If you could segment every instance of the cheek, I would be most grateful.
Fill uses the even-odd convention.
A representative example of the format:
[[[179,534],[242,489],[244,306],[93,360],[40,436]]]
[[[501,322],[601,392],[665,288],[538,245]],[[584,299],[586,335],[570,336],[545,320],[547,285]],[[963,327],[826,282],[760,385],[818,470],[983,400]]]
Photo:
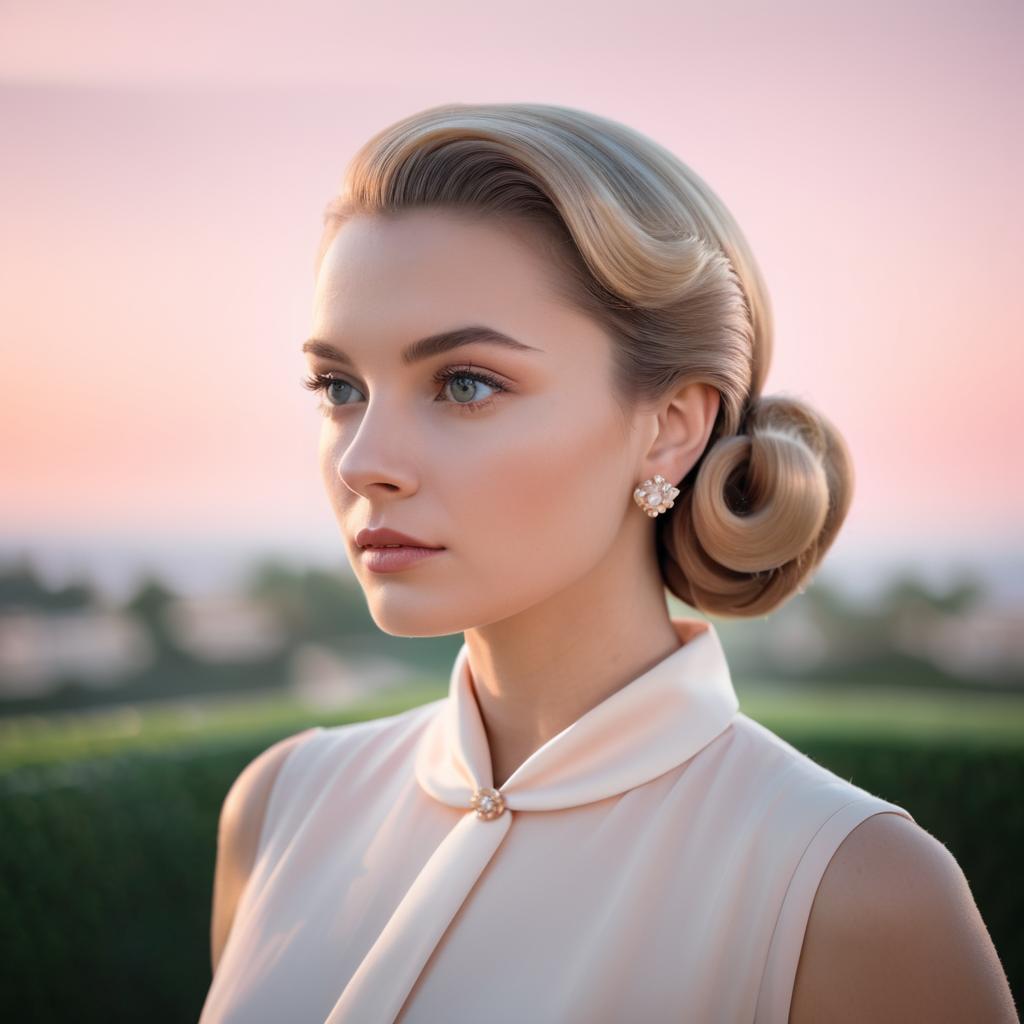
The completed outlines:
[[[500,590],[521,584],[544,591],[584,574],[603,557],[621,529],[623,501],[631,498],[628,455],[612,409],[584,403],[553,407],[549,401],[545,407],[507,421],[508,431],[499,444],[492,437],[486,451],[463,463],[459,477],[451,479],[451,493],[459,495],[456,506],[449,509],[449,520],[458,526],[452,542],[459,545],[460,565],[471,562],[477,584],[485,578]]]
[[[353,504],[364,499],[353,493],[345,484],[338,474],[338,465],[345,452],[346,438],[335,423],[325,420],[320,432],[317,454],[317,462],[322,483],[331,509],[340,527],[344,527],[348,517],[347,513]]]
[[[332,504],[336,501],[336,497],[339,490],[338,485],[339,481],[335,469],[337,452],[336,443],[336,435],[325,422],[320,431],[317,458],[321,478]]]

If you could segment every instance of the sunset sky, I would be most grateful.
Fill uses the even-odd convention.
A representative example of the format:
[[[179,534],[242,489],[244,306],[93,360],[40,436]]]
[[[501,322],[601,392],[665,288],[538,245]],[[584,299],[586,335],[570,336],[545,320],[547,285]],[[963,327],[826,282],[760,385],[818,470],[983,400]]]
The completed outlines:
[[[3,539],[104,536],[208,538],[235,534],[268,545],[301,538],[343,551],[315,467],[318,414],[300,386],[321,212],[353,152],[371,133],[402,116],[440,102],[529,100],[581,107],[628,123],[668,146],[710,183],[738,218],[765,273],[776,317],[775,355],[765,391],[802,395],[832,417],[851,445],[857,474],[854,504],[835,551],[931,544],[938,558],[983,540],[1020,551],[1024,489],[1019,439],[1024,291],[1020,286],[1024,6],[1018,2],[714,3],[455,3],[380,5],[305,1],[269,8],[242,2],[18,2],[0,6],[0,117],[3,127],[0,264],[3,361],[1,388]]]

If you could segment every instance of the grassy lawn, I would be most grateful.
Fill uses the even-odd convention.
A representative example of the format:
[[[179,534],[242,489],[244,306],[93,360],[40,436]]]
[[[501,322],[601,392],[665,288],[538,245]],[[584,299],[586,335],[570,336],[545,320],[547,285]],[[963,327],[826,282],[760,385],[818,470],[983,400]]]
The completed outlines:
[[[737,687],[742,711],[786,738],[813,735],[817,737],[862,737],[867,735],[933,744],[964,744],[1009,747],[1024,747],[1024,694],[974,693],[867,687],[784,687],[750,684]]]
[[[244,743],[255,735],[282,736],[317,723],[325,726],[392,714],[447,695],[447,680],[422,681],[393,689],[338,710],[327,711],[307,706],[286,695],[181,702],[169,705],[144,705],[56,715],[0,718],[0,773],[20,767],[144,750],[155,750],[192,745]],[[1024,744],[1024,697],[1010,694],[929,692],[877,688],[779,687],[749,682],[737,683],[741,710],[785,738],[876,735],[922,742],[1018,747]]]
[[[255,735],[286,735],[312,725],[330,725],[397,713],[410,707],[445,696],[448,684],[423,683],[388,690],[373,698],[353,703],[342,710],[327,711],[309,706],[285,694],[145,704],[83,712],[69,712],[51,716],[14,716],[0,719],[0,773],[19,767],[144,750],[158,750],[197,744],[244,743]]]

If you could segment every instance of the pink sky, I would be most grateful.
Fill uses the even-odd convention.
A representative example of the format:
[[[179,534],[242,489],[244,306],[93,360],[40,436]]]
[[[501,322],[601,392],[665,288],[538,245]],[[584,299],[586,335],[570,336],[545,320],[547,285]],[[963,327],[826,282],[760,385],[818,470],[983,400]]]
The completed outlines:
[[[254,538],[335,531],[315,467],[318,416],[298,381],[305,366],[297,350],[309,327],[313,257],[323,208],[353,151],[371,133],[406,113],[440,102],[529,100],[583,107],[632,124],[667,145],[711,183],[742,224],[767,277],[776,317],[775,357],[765,390],[801,394],[835,419],[854,451],[857,494],[841,542],[934,536],[937,544],[985,532],[1021,539],[1022,480],[1017,403],[1021,386],[1021,124],[1023,8],[1019,3],[697,4],[518,3],[504,8],[449,2],[380,7],[333,2],[281,4],[273,14],[248,3],[58,3],[5,3],[0,18],[0,113],[4,125],[0,310],[4,328],[4,370],[0,384],[4,505],[7,530],[237,531]]]

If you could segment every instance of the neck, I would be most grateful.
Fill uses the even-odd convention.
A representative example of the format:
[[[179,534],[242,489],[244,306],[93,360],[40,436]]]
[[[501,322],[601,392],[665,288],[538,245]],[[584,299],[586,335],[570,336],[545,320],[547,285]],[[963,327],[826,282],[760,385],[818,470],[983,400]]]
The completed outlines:
[[[598,704],[676,650],[683,641],[671,622],[656,564],[648,564],[642,572],[634,562],[625,575],[612,571],[615,567],[602,567],[556,598],[532,608],[525,613],[465,632],[474,691],[491,753],[493,785],[499,789],[527,757]],[[601,599],[605,591],[615,599]]]

